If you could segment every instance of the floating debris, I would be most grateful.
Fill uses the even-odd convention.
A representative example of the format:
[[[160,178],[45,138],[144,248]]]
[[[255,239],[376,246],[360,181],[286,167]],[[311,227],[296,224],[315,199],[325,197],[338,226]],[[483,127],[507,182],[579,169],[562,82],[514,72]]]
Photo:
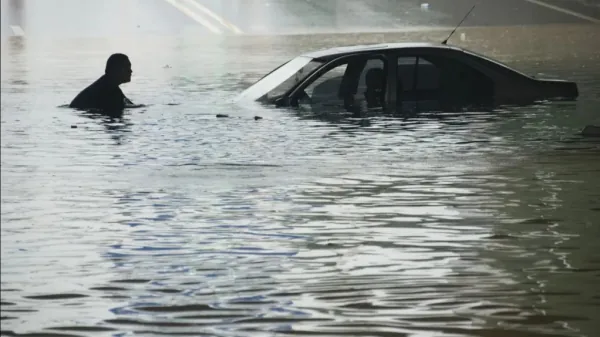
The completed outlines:
[[[254,120],[259,120],[264,119],[262,117],[258,116],[254,116]]]
[[[219,118],[227,118],[230,116],[226,114],[217,114],[216,117]]]
[[[76,125],[71,125],[71,129],[74,129],[79,127]]]

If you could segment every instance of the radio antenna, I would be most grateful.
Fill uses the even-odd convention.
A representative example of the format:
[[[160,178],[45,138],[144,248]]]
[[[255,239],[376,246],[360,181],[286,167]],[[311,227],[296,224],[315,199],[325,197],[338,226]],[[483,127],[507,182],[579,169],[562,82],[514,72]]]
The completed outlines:
[[[476,3],[467,13],[459,23],[450,34],[442,43],[444,45],[446,45],[449,39],[460,26],[463,22],[466,19],[476,6]]]

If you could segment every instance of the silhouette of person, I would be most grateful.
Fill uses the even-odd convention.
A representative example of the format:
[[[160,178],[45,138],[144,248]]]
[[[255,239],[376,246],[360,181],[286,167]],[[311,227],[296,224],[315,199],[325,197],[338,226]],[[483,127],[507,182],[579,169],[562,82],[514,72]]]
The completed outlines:
[[[105,74],[78,94],[69,105],[71,108],[84,109],[96,109],[111,112],[120,111],[127,107],[136,107],[140,105],[135,105],[124,95],[119,86],[124,83],[130,82],[132,72],[130,59],[124,54],[117,53],[110,56],[106,63]]]

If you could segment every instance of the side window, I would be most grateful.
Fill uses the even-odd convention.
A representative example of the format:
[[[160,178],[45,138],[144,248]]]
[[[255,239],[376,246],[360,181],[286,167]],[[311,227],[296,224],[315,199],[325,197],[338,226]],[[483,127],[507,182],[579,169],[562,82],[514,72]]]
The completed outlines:
[[[358,85],[357,92],[359,95],[365,92],[367,88],[367,84],[366,80],[367,74],[371,69],[379,69],[384,70],[385,65],[382,59],[371,59],[369,60],[368,60],[364,67],[359,80]]]
[[[397,77],[398,75],[397,90],[400,92],[412,91],[414,83],[415,68],[416,62],[416,57],[399,57],[397,67]]]
[[[413,91],[413,89],[420,91],[437,90],[440,86],[440,72],[437,66],[421,57],[407,56],[398,58],[398,88],[399,92],[404,93]],[[414,68],[418,66],[417,72]],[[416,76],[416,83],[415,80],[415,74]]]
[[[321,104],[325,103],[330,104],[343,103],[343,99],[338,95],[341,83],[348,64],[344,63],[328,71],[305,88],[305,92],[313,104]]]
[[[353,111],[362,109],[362,104],[369,108],[376,108],[383,107],[385,102],[386,78],[386,64],[383,58],[376,57],[364,58],[364,56],[350,57],[346,62],[342,63],[327,71],[307,86],[304,90],[305,95],[300,92],[299,104],[322,105],[342,107],[348,111]]]
[[[418,63],[417,79],[417,83],[416,90],[436,90],[440,88],[440,72],[439,68],[430,62],[422,58],[419,58]]]
[[[443,109],[455,109],[480,103],[491,101],[494,93],[494,84],[492,80],[477,70],[453,57],[441,56],[414,56],[398,57],[397,108],[403,111],[433,111]]]

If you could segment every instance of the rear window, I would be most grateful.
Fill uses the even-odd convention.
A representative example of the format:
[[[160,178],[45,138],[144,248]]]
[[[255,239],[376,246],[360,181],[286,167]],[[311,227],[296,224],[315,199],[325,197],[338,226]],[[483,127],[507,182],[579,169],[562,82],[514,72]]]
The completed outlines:
[[[502,72],[509,74],[517,74],[522,76],[531,78],[532,76],[528,75],[509,66],[504,63],[490,58],[482,54],[467,50],[462,51],[469,57],[480,63],[488,66],[494,69],[497,69]]]

